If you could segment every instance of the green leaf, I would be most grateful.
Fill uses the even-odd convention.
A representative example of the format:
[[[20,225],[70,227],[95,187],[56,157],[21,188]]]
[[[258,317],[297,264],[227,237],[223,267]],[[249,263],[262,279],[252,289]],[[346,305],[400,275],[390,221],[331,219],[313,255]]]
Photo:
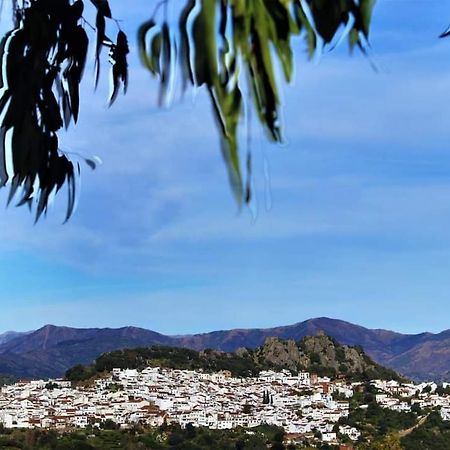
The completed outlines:
[[[142,24],[138,29],[137,36],[139,54],[142,64],[155,75],[156,72],[147,48],[146,39],[148,32],[156,26],[156,22],[152,19],[150,19]]]
[[[195,76],[197,86],[205,84],[212,87],[217,80],[217,63],[216,32],[215,28],[216,12],[216,0],[201,0],[201,9],[193,24],[193,38],[195,50]]]
[[[192,85],[194,84],[194,76],[191,64],[191,48],[187,26],[189,17],[195,8],[196,0],[188,0],[180,15],[179,23],[180,43],[180,50],[179,59],[181,68],[182,82],[182,88],[184,92],[187,87],[188,83]]]

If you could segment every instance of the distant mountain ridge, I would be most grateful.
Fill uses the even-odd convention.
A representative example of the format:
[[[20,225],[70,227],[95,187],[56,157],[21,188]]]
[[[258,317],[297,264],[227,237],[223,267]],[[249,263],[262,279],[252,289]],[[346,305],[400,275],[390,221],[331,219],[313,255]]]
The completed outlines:
[[[78,364],[89,364],[102,353],[121,349],[160,345],[191,348],[198,351],[209,348],[231,352],[243,347],[254,348],[261,346],[270,336],[285,339],[299,340],[306,336],[313,336],[322,331],[342,344],[362,347],[367,354],[379,364],[389,367],[410,378],[418,380],[450,381],[450,329],[439,333],[403,334],[381,329],[370,329],[340,320],[321,317],[290,325],[263,329],[239,329],[216,331],[208,333],[182,336],[169,336],[137,327],[111,328],[94,328],[80,329],[47,325],[33,332],[18,335],[0,343],[0,373],[22,377],[49,377],[62,375],[67,369]]]
[[[69,368],[77,364],[89,364],[102,353],[124,348],[131,348],[157,344],[162,345],[168,345],[173,342],[171,338],[152,331],[133,327],[126,327],[117,329],[103,328],[81,329],[47,325],[25,336],[20,336],[0,345],[0,374],[12,375],[18,377],[49,377],[60,376]]]
[[[31,333],[32,331],[27,332],[23,332],[7,331],[8,332],[0,333],[0,345],[1,345],[17,337],[25,335]]]

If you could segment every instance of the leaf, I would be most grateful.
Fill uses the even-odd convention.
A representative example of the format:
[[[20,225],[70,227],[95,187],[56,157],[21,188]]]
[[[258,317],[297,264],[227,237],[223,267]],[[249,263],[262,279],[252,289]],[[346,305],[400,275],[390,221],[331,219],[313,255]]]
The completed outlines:
[[[290,40],[291,30],[295,30],[297,29],[291,19],[288,9],[280,2],[276,2],[265,0],[264,4],[266,9],[266,21],[268,25],[268,37],[273,43],[275,47],[283,69],[286,80],[290,81],[293,69],[293,58]]]
[[[100,71],[100,56],[103,43],[105,36],[105,26],[106,28],[105,20],[105,16],[98,10],[96,18],[96,25],[97,33],[96,42],[95,65],[95,86],[97,87],[99,79]]]
[[[330,0],[310,0],[309,4],[311,12],[313,16],[316,30],[326,43],[331,42],[335,34],[341,23],[346,23],[348,20],[348,14],[346,10],[342,8],[342,5],[340,1]]]
[[[7,183],[9,179],[9,178],[6,165],[5,150],[5,129],[1,127],[0,128],[0,187],[4,187]]]
[[[70,122],[72,115],[72,111],[69,98],[69,95],[65,90],[62,96],[62,100],[63,116],[65,128],[67,129],[70,123]]]
[[[84,162],[93,170],[95,170],[100,163],[101,165],[101,161],[98,157],[94,157],[92,158],[83,158]]]
[[[243,193],[243,187],[237,143],[236,134],[242,103],[242,96],[238,87],[233,91],[226,95],[219,88],[217,92],[210,87],[208,91],[213,104],[213,110],[221,132],[221,145],[222,153],[226,166],[232,191],[238,205],[242,205]]]
[[[72,20],[76,22],[82,17],[83,12],[84,8],[84,4],[82,0],[77,0],[70,6],[70,10],[72,15]]]
[[[359,6],[361,13],[361,30],[367,40],[369,36],[370,23],[373,9],[375,4],[375,0],[359,0]]]
[[[152,19],[150,19],[142,24],[138,29],[137,35],[139,54],[141,61],[146,68],[150,70],[155,75],[154,65],[153,67],[152,61],[147,50],[146,37],[149,31],[156,26],[156,22]]]
[[[159,105],[162,105],[167,97],[169,87],[171,78],[172,62],[172,46],[170,34],[169,26],[166,21],[162,27],[162,32],[161,36],[162,42],[161,61],[162,65],[161,76],[161,80],[159,98]]]
[[[180,15],[179,23],[180,43],[180,53],[179,57],[182,77],[182,88],[184,92],[187,87],[188,83],[192,85],[194,84],[194,77],[191,62],[191,47],[187,27],[188,20],[195,7],[196,1],[194,0],[188,0]]]
[[[350,48],[351,51],[354,47],[356,45],[359,43],[360,39],[358,30],[356,28],[352,28],[349,33],[348,40]]]
[[[449,36],[450,34],[450,27],[449,25],[448,29],[439,35],[440,38],[444,38]]]
[[[160,61],[161,57],[162,41],[162,32],[157,32],[153,37],[151,43],[151,59],[150,57],[151,62],[152,70],[154,74],[161,74],[161,68]]]
[[[82,78],[86,62],[87,54],[88,50],[89,40],[87,35],[84,29],[79,25],[74,29],[73,38],[70,42],[71,46],[70,50],[75,63],[76,63],[78,73],[79,81]]]
[[[91,1],[98,11],[103,17],[112,18],[112,15],[108,0],[91,0]]]
[[[316,33],[310,22],[307,17],[300,2],[296,2],[294,5],[294,13],[297,24],[300,30],[304,28],[306,32],[305,37],[307,43],[308,53],[309,59],[313,56],[317,46],[317,40]]]
[[[217,79],[217,52],[216,47],[215,24],[216,13],[215,8],[215,0],[202,0],[201,5],[201,9],[193,24],[193,38],[195,50],[195,79],[198,86],[205,84],[212,87]]]
[[[251,200],[251,184],[252,164],[251,154],[252,153],[248,152],[247,157],[247,162],[246,166],[247,170],[247,179],[245,191],[245,203],[249,204]]]
[[[116,44],[111,49],[110,55],[113,62],[112,72],[113,80],[113,91],[109,103],[110,107],[116,99],[121,85],[123,86],[124,93],[126,93],[128,82],[128,72],[127,55],[129,52],[127,37],[123,31],[119,31],[117,35]]]

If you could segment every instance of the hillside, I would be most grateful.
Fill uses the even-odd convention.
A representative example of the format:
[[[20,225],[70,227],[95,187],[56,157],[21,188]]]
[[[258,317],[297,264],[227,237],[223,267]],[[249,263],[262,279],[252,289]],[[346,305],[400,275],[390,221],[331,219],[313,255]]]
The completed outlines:
[[[20,334],[0,344],[0,374],[12,375],[20,377],[46,377],[62,375],[67,369],[77,364],[89,364],[102,353],[125,348],[145,347],[155,345],[190,348],[199,351],[209,348],[228,352],[232,352],[244,347],[255,348],[263,345],[267,338],[276,337],[298,341],[307,336],[313,336],[322,331],[342,344],[361,346],[368,355],[378,363],[416,380],[450,381],[450,329],[438,334],[426,333],[408,335],[385,330],[369,329],[340,320],[325,318],[317,318],[287,326],[264,329],[239,329],[184,336],[168,336],[141,328],[129,327],[114,329],[105,328],[81,329],[49,325],[30,333]]]
[[[262,370],[278,370],[287,369],[294,373],[304,370],[316,373],[321,376],[335,377],[339,375],[343,375],[350,379],[366,380],[374,378],[389,379],[400,379],[398,374],[375,363],[359,348],[339,344],[336,340],[325,335],[321,334],[313,337],[305,337],[301,341],[283,340],[276,338],[268,338],[263,346],[253,349],[240,349],[235,352],[225,352],[214,350],[197,351],[188,349],[158,346],[135,349],[128,349],[102,354],[92,365],[85,367],[79,365],[66,371],[66,377],[72,381],[82,381],[114,368],[129,368],[142,369],[146,367],[163,367],[190,370],[203,370],[207,372],[214,372],[222,370],[229,370],[236,377],[255,376]]]
[[[182,346],[199,350],[210,347],[226,351],[233,351],[240,347],[256,347],[262,344],[267,337],[275,336],[284,339],[299,340],[306,336],[313,336],[322,331],[342,344],[354,346],[361,346],[372,359],[383,366],[389,367],[404,375],[417,381],[432,380],[439,382],[450,381],[450,329],[437,334],[423,333],[413,335],[403,334],[381,329],[370,329],[340,320],[325,318],[316,318],[288,326],[264,329],[235,329],[181,337],[179,341]]]
[[[24,332],[6,331],[8,332],[0,333],[0,345],[4,344],[8,342],[17,337],[23,336],[32,332]]]
[[[128,327],[117,329],[78,329],[66,327],[59,327],[48,325],[30,334],[13,339],[0,346],[0,373],[25,378],[61,376],[68,368],[78,364],[89,364],[102,353],[123,348],[131,348],[152,345],[169,345],[173,343],[173,339],[155,332],[133,327]]]

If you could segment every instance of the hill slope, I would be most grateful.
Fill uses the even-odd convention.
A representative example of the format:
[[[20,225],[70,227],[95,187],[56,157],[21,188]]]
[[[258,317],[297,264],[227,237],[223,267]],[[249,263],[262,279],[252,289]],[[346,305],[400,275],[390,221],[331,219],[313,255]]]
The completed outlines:
[[[6,374],[21,377],[48,377],[61,376],[68,368],[78,364],[89,364],[102,353],[124,348],[132,348],[153,345],[173,345],[173,339],[155,332],[138,328],[128,327],[117,329],[78,329],[48,325],[25,336],[18,337],[0,345],[0,374]]]
[[[342,374],[351,379],[368,380],[373,378],[388,379],[401,379],[396,373],[377,364],[368,357],[360,347],[352,347],[340,344],[335,340],[323,334],[315,336],[305,337],[301,341],[285,340],[273,337],[266,340],[263,346],[252,349],[240,349],[235,352],[224,352],[216,350],[197,351],[188,349],[158,346],[154,346],[138,349],[127,349],[103,354],[89,367],[76,366],[66,372],[66,377],[73,381],[80,381],[88,379],[99,373],[108,372],[115,368],[130,368],[143,369],[149,366],[191,370],[200,369],[210,372],[216,372],[222,370],[229,370],[235,377],[255,376],[262,370],[278,370],[287,369],[293,373],[306,370],[321,376],[335,377]]]
[[[23,336],[32,332],[24,332],[6,331],[8,332],[1,333],[0,336],[0,345],[1,345],[8,342],[9,341],[16,338],[16,337]]]
[[[413,335],[403,334],[381,329],[369,329],[340,320],[325,318],[316,318],[288,326],[264,329],[240,329],[180,337],[180,345],[199,350],[210,347],[228,351],[233,351],[242,346],[255,347],[261,345],[267,337],[276,336],[281,338],[298,340],[306,336],[312,336],[321,331],[334,338],[340,343],[348,345],[360,345],[368,355],[381,365],[391,368],[413,379],[420,380],[450,381],[450,329],[439,334],[423,333]]]
[[[360,345],[368,355],[381,365],[392,368],[408,377],[418,380],[431,379],[438,381],[450,381],[450,329],[438,334],[426,333],[407,335],[385,330],[369,329],[343,321],[326,318],[316,318],[288,326],[263,329],[239,329],[184,336],[168,336],[140,328],[128,327],[117,329],[79,329],[49,325],[31,333],[21,334],[0,344],[0,373],[22,377],[44,377],[61,375],[69,368],[77,364],[89,364],[102,353],[125,348],[146,347],[152,345],[159,345],[183,347],[199,350],[210,348],[230,352],[242,347],[255,348],[263,345],[268,337],[277,337],[284,339],[300,340],[306,336],[313,336],[322,331],[342,344],[351,345]]]

